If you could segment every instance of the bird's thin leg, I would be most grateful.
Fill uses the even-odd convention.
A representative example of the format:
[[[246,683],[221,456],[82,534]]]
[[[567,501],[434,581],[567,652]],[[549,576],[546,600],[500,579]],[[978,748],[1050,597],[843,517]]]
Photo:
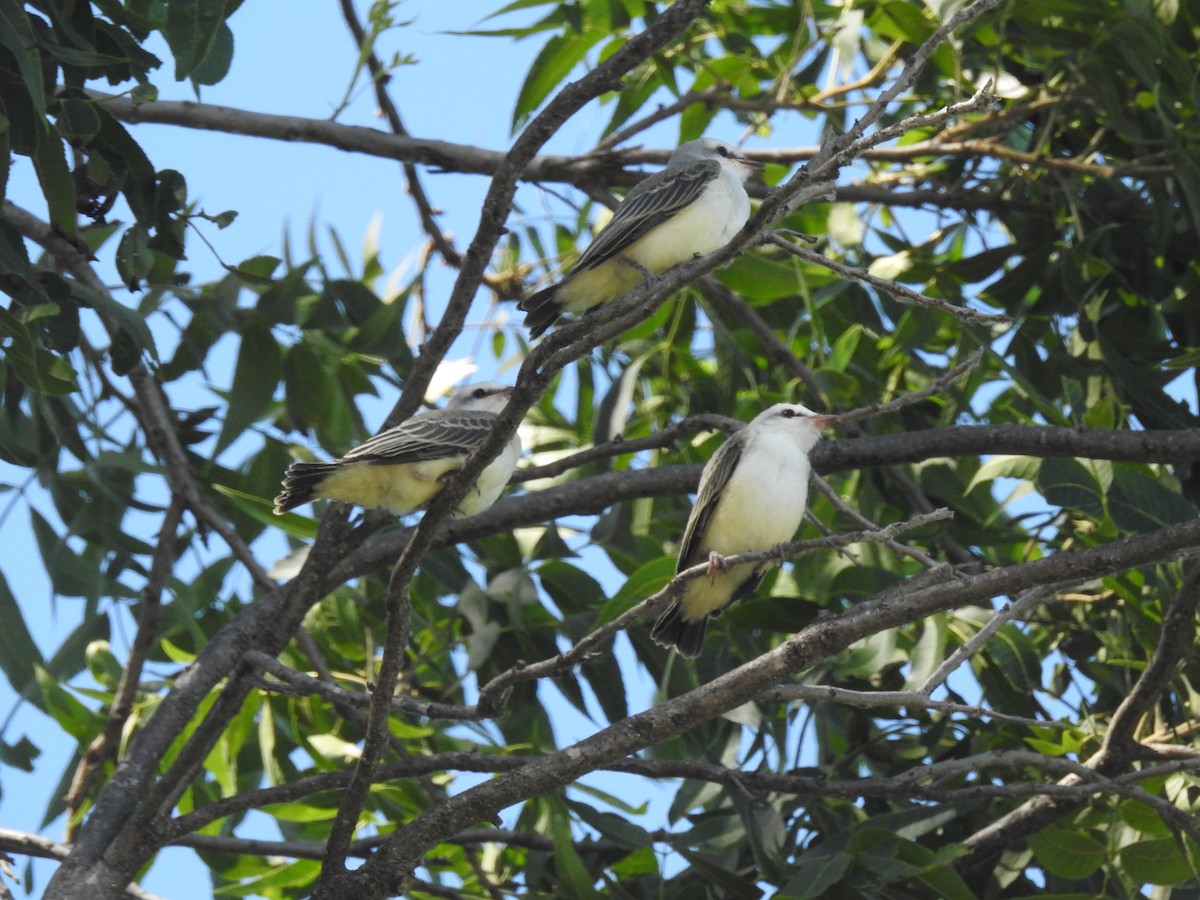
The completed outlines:
[[[708,563],[706,571],[710,584],[714,582],[717,574],[727,571],[727,566],[723,557],[715,551],[710,551],[708,559]]]
[[[647,268],[635,260],[625,256],[621,256],[621,262],[629,266],[639,273],[645,279],[651,279],[655,277],[655,274]]]

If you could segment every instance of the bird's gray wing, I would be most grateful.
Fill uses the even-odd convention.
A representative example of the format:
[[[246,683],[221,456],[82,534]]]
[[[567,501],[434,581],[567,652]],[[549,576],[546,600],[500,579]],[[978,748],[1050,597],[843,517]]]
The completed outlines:
[[[677,168],[669,167],[649,177],[632,190],[617,208],[611,220],[581,255],[573,271],[582,271],[596,267],[617,256],[647,233],[696,201],[710,183],[721,174],[721,164],[714,159],[705,159]]]
[[[722,495],[742,457],[746,442],[748,429],[744,428],[732,436],[719,448],[702,475],[697,497],[687,524],[681,544],[677,567],[678,572],[707,560],[707,555],[701,549],[703,538]]]
[[[393,465],[435,459],[462,454],[469,454],[482,445],[495,424],[497,415],[492,412],[445,409],[419,415],[370,439],[347,453],[342,459],[347,462],[364,462],[375,465]]]

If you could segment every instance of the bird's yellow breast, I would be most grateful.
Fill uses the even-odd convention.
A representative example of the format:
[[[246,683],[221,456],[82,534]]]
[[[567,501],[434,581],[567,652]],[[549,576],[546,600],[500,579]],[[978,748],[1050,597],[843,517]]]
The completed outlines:
[[[723,173],[720,180],[694,203],[642,236],[616,257],[588,270],[571,276],[562,283],[558,296],[565,310],[576,312],[613,300],[632,290],[642,279],[642,273],[630,261],[657,275],[696,256],[706,254],[724,246],[748,220],[750,209],[749,199],[737,181],[727,185],[723,179],[733,178]]]
[[[374,465],[363,462],[342,464],[319,486],[317,497],[341,500],[369,508],[374,507],[386,508],[398,515],[404,515],[423,506],[432,500],[443,487],[442,476],[462,467],[466,455],[458,455],[424,462],[396,465]]]

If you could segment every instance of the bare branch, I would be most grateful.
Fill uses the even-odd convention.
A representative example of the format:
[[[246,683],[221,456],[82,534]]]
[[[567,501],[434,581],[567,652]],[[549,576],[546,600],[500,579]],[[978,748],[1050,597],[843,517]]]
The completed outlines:
[[[968,324],[993,325],[1011,325],[1013,320],[1008,315],[983,313],[967,307],[956,306],[944,300],[931,297],[891,280],[872,275],[864,269],[840,263],[814,251],[796,244],[777,233],[769,233],[766,238],[768,242],[807,262],[824,267],[842,276],[871,286],[886,293],[899,302],[947,313]]]
[[[18,855],[57,860],[65,860],[70,854],[70,845],[58,843],[42,836],[0,827],[0,850]],[[128,884],[124,889],[121,895],[136,900],[166,900],[159,895],[153,894],[133,884]]]
[[[1095,776],[1115,776],[1131,763],[1147,754],[1148,750],[1133,740],[1133,731],[1145,711],[1157,701],[1175,672],[1176,663],[1192,648],[1195,609],[1200,605],[1200,565],[1194,565],[1183,586],[1173,600],[1164,618],[1158,645],[1147,667],[1143,670],[1129,695],[1115,714],[1100,750],[1084,764],[1085,774],[1075,773],[1061,783],[1070,786]],[[1036,797],[970,836],[963,843],[973,851],[963,864],[967,866],[980,866],[1007,846],[1039,830],[1077,807],[1079,801]],[[1159,798],[1153,798],[1157,803],[1139,797],[1160,811],[1168,821],[1200,843],[1200,830],[1193,819],[1179,811],[1163,811]],[[1145,777],[1144,769],[1137,777]]]
[[[404,126],[399,113],[387,90],[388,76],[381,62],[369,44],[368,38],[359,20],[352,0],[339,0],[342,13],[360,54],[360,58],[364,60],[370,73],[376,100],[388,123],[393,134],[402,137],[410,137]],[[408,191],[417,209],[419,220],[432,245],[447,264],[457,267],[461,262],[461,255],[452,245],[437,223],[435,212],[422,186],[415,164],[411,162],[404,162],[402,166]]]
[[[1200,549],[1200,521],[1194,521],[1095,548],[1060,554],[979,575],[970,581],[937,584],[915,592],[901,601],[863,601],[846,612],[814,623],[767,653],[686,694],[619,721],[584,740],[511,773],[503,774],[453,797],[400,828],[362,868],[347,874],[347,881],[373,895],[398,874],[418,865],[421,855],[442,838],[489,817],[517,800],[572,782],[577,776],[687,730],[698,719],[723,713],[870,634],[952,608],[1022,591],[1040,584],[1067,583],[1165,560]]]
[[[951,673],[982,648],[1004,625],[1024,615],[1028,610],[1052,596],[1058,588],[1052,589],[1046,586],[1039,586],[1025,592],[1012,603],[1006,605],[987,622],[983,628],[958,648],[929,677],[919,690],[920,695],[928,697],[945,682]]]
[[[686,583],[707,574],[708,564],[704,562],[677,573],[665,587],[588,634],[567,651],[536,663],[517,666],[498,675],[481,688],[478,704],[481,708],[491,711],[503,706],[504,700],[515,684],[532,679],[550,677],[583,661],[603,643],[641,618],[646,612],[666,603],[681,594]],[[747,563],[774,561],[781,564],[783,560],[815,550],[847,546],[858,543],[887,542],[903,532],[952,517],[952,512],[943,509],[880,529],[837,534],[815,539],[787,542],[765,550],[745,552],[725,557],[725,563],[730,567]]]
[[[479,228],[466,253],[445,314],[408,376],[404,394],[385,424],[386,428],[412,414],[434,371],[459,331],[490,255],[501,234],[515,190],[517,177],[540,147],[570,115],[599,94],[619,87],[622,75],[672,39],[702,10],[707,0],[680,0],[576,83],[565,86],[528,125],[506,157],[505,163],[494,177],[485,202]],[[318,898],[356,895],[343,867],[335,864],[343,855],[369,788],[381,741],[372,737],[386,732],[386,718],[403,651],[398,639],[407,633],[401,602],[419,561],[433,542],[439,527],[487,463],[496,457],[511,437],[524,414],[548,384],[556,370],[549,366],[535,373],[540,355],[535,352],[526,360],[507,409],[501,414],[488,441],[477,450],[431,505],[396,563],[388,589],[388,642],[369,714],[366,744],[339,807],[325,865],[313,893]],[[567,340],[557,333],[537,349],[547,356]],[[577,355],[598,344],[602,337],[596,334],[573,350]],[[578,357],[560,354],[559,367]]]
[[[164,515],[146,583],[141,592],[141,611],[136,632],[102,732],[89,745],[78,765],[65,801],[70,821],[74,819],[103,764],[115,757],[122,732],[130,714],[136,694],[140,687],[141,676],[146,659],[158,641],[162,607],[162,595],[175,563],[175,539],[182,517],[183,505],[177,496],[173,496]],[[72,838],[77,827],[72,827],[68,833]]]
[[[245,659],[275,677],[278,681],[263,680],[260,685],[264,690],[301,696],[319,696],[337,704],[359,709],[369,708],[371,701],[370,694],[347,690],[329,682],[292,669],[261,651],[252,650],[245,653]],[[425,701],[403,695],[397,695],[392,698],[392,711],[432,719],[445,719],[466,721],[484,718],[476,706],[459,706],[431,701]]]
[[[703,413],[685,418],[674,424],[657,430],[646,437],[630,439],[620,438],[576,452],[549,463],[516,469],[511,483],[521,483],[546,478],[551,478],[595,461],[651,450],[677,446],[681,440],[704,431],[718,430],[728,434],[739,430],[745,423],[727,416],[715,413]]]
[[[773,688],[762,695],[762,700],[789,701],[800,701],[808,703],[829,702],[853,707],[870,709],[878,707],[928,709],[941,712],[962,714],[974,718],[989,718],[1012,724],[1043,728],[1064,729],[1071,726],[1061,722],[1039,719],[1033,719],[995,711],[986,707],[933,700],[921,691],[854,691],[830,685],[808,684],[790,684]]]

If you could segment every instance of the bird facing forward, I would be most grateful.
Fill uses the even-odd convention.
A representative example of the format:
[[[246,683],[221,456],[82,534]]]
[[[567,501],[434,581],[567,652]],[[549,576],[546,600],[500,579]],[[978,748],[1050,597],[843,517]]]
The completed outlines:
[[[274,512],[278,515],[316,499],[331,499],[369,507],[382,507],[402,516],[428,504],[474,451],[482,446],[512,394],[512,388],[491,382],[466,386],[457,392],[444,409],[421,413],[377,435],[331,463],[296,462],[289,466],[283,480],[283,490],[274,500]],[[521,452],[520,439],[515,435],[499,456],[484,469],[455,512],[467,516],[483,510],[493,504],[510,478]]]
[[[579,258],[571,272],[560,281],[522,300],[517,307],[527,313],[525,323],[534,339],[542,334],[566,311],[576,312],[616,299],[637,286],[645,271],[660,274],[676,265],[724,246],[747,223],[751,202],[743,184],[750,175],[762,169],[762,165],[743,156],[736,148],[715,139],[698,139],[680,145],[671,156],[666,167],[637,184],[620,203],[613,216]]]
[[[683,657],[696,658],[701,650],[709,620],[735,601],[753,594],[771,562],[749,563],[725,567],[723,556],[768,548],[793,538],[805,514],[810,473],[808,454],[820,439],[820,431],[837,417],[818,414],[799,404],[779,403],[761,413],[720,447],[703,470],[695,503],[686,526],[677,563],[677,573],[707,561],[708,573],[687,583],[681,597],[662,614],[650,635],[660,645],[674,646]]]

